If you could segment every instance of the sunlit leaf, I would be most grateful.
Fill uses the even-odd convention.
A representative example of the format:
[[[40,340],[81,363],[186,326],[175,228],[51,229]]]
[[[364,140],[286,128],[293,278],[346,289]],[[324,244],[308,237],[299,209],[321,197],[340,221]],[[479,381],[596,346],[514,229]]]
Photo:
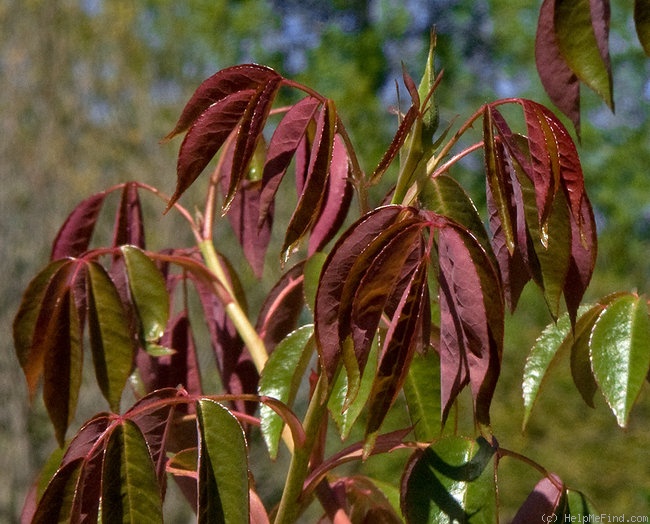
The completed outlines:
[[[634,9],[634,16],[636,31],[639,39],[646,55],[650,56],[650,0],[635,0]]]
[[[494,471],[494,450],[486,440],[480,438],[476,441],[459,437],[447,437],[436,442],[424,450],[416,451],[407,464],[402,481],[401,508],[408,524],[439,524],[451,522],[497,522],[496,489]]]
[[[221,70],[202,82],[187,103],[175,127],[164,139],[168,140],[188,129],[197,118],[209,107],[230,95],[239,91],[253,89],[279,75],[274,71],[267,67],[255,64],[243,64],[226,68]]]
[[[147,342],[157,342],[162,336],[167,324],[169,313],[169,298],[164,279],[154,262],[142,251],[136,247],[127,245],[121,248],[125,263],[132,300],[135,304],[138,317],[140,322],[143,339]]]
[[[583,82],[597,93],[609,107],[613,109],[612,79],[608,48],[609,28],[609,3],[605,0],[600,0],[596,2],[588,0],[555,0],[554,23],[555,33],[559,49],[571,69]]]
[[[608,404],[614,413],[620,426],[625,428],[631,410],[638,396],[650,368],[650,322],[646,300],[642,297],[627,295],[614,300],[599,316],[593,330],[590,343],[590,354],[595,378]]]
[[[565,502],[564,515],[559,516],[566,522],[587,522],[591,521],[595,522],[597,518],[601,515],[601,512],[597,512],[589,500],[585,496],[584,494],[578,491],[567,489],[565,492]]]
[[[219,404],[211,400],[204,399],[197,402],[197,416],[200,433],[198,523],[203,524],[248,522],[249,512],[248,462],[246,444],[241,426],[230,412]]]
[[[349,505],[349,517],[352,522],[371,522],[374,524],[400,524],[403,522],[395,508],[391,504],[381,489],[375,484],[373,480],[367,477],[355,475],[356,476],[344,477],[333,483],[332,488],[336,493],[343,492]]]
[[[128,328],[128,322],[125,311],[116,288],[103,267],[94,261],[88,264],[88,284],[89,306],[88,318],[91,346],[97,382],[112,411],[118,412],[123,389],[132,369],[134,350],[134,343]]]
[[[313,325],[308,324],[301,327],[291,333],[275,347],[266,364],[260,378],[259,393],[276,399],[291,407],[292,406],[313,351],[313,345],[308,344],[313,335]],[[262,433],[272,459],[276,458],[283,425],[282,419],[269,406],[261,405],[260,410],[260,416]]]
[[[594,377],[591,366],[589,345],[591,334],[594,324],[600,313],[604,309],[603,305],[599,304],[585,311],[575,324],[573,340],[571,347],[570,367],[573,380],[585,403],[591,407],[595,407],[594,405],[593,398],[598,387]]]
[[[107,193],[101,192],[89,197],[76,206],[67,218],[59,230],[52,247],[51,260],[55,260],[66,257],[77,257],[87,250],[95,228],[96,223]]]
[[[535,42],[535,58],[537,70],[544,88],[554,104],[565,114],[569,117],[580,137],[580,84],[577,76],[570,68],[560,50],[555,31],[554,16],[556,0],[544,0],[540,9]]]
[[[141,431],[135,423],[129,420],[124,420],[112,430],[106,447],[102,480],[102,493],[101,506],[102,522],[111,523],[163,523],[162,502],[154,465],[146,442]]]
[[[512,521],[512,524],[529,524],[533,522],[538,522],[544,519],[548,519],[551,523],[561,519],[562,515],[564,488],[562,481],[555,475],[551,473],[550,477],[545,477],[537,483],[533,490],[519,509]],[[560,516],[556,516],[559,510]]]
[[[429,442],[440,436],[442,426],[440,400],[441,396],[440,387],[440,357],[436,351],[430,350],[422,354],[416,354],[410,365],[403,387],[410,419],[413,427],[416,440],[422,442]]]

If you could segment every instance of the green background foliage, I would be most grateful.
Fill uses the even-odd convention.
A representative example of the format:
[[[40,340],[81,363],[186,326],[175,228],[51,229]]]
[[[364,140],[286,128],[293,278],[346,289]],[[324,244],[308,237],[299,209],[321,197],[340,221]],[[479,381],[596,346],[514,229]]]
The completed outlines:
[[[173,192],[176,147],[157,143],[171,129],[185,101],[202,80],[219,69],[240,62],[264,63],[334,99],[359,151],[364,169],[371,171],[390,140],[397,118],[387,109],[397,104],[395,81],[401,78],[402,62],[417,77],[426,59],[429,27],[435,24],[438,34],[437,63],[445,69],[443,84],[437,92],[443,126],[457,115],[466,117],[485,101],[508,96],[528,97],[548,104],[534,68],[533,45],[539,2],[502,0],[466,0],[408,1],[399,9],[387,0],[356,2],[352,9],[344,1],[195,0],[191,2],[106,0],[6,0],[0,4],[0,216],[2,234],[0,265],[0,325],[7,335],[23,289],[49,254],[49,246],[65,216],[80,199],[114,184],[135,178]],[[572,383],[567,360],[553,371],[548,388],[541,396],[524,434],[520,430],[524,412],[520,386],[525,357],[542,327],[551,321],[537,290],[526,288],[520,310],[508,323],[502,377],[493,406],[493,427],[513,440],[500,444],[523,452],[587,493],[602,513],[635,515],[650,513],[650,438],[647,431],[650,415],[647,384],[625,432],[620,430],[601,395],[594,410],[586,406]],[[631,30],[633,12],[626,1],[612,2],[612,34],[610,42],[614,75],[615,116],[593,93],[583,89],[581,157],[588,190],[596,211],[600,238],[599,260],[587,299],[618,289],[647,291],[650,284],[650,147],[650,65]],[[31,411],[26,407],[26,393],[8,335],[0,343],[0,448],[0,520],[10,522],[17,517],[26,489],[54,445],[43,406],[37,400]],[[520,504],[537,480],[513,462],[510,475],[502,474],[500,489],[506,515]],[[159,247],[184,242],[171,217],[163,217],[157,203],[148,210],[161,226],[147,242]],[[468,159],[454,174],[475,190],[471,196],[481,202],[480,158]],[[90,389],[81,393],[79,421],[95,411],[101,399]],[[395,476],[390,457],[369,462],[378,478]],[[219,248],[228,252],[230,231],[223,229]],[[191,209],[191,190],[185,204]]]

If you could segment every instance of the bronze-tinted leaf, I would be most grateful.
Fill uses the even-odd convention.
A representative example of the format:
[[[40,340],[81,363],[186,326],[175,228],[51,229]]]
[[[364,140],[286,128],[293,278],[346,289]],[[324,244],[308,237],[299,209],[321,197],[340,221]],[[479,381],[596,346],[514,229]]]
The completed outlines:
[[[67,257],[76,257],[87,251],[96,224],[99,213],[106,197],[107,193],[102,192],[89,197],[76,206],[67,218],[58,232],[52,247],[51,260],[55,260]]]
[[[142,208],[139,197],[137,184],[131,182],[124,185],[121,196],[118,211],[115,218],[115,223],[113,237],[113,246],[118,247],[124,245],[133,245],[143,249],[145,248],[145,241],[144,224],[142,212]]]

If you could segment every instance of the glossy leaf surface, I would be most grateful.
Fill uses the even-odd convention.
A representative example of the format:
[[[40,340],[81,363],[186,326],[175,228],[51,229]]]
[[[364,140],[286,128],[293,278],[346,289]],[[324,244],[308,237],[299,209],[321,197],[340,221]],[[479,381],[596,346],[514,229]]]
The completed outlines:
[[[642,297],[627,295],[614,300],[599,316],[593,328],[590,345],[590,353],[594,375],[607,402],[614,413],[620,426],[625,428],[630,413],[650,368],[650,322],[646,300]]]
[[[472,522],[491,523],[497,520],[496,489],[494,480],[493,449],[482,437],[476,441],[458,437],[447,437],[436,442],[424,450],[415,452],[407,465],[402,482],[401,507],[407,523],[415,524],[456,522]]]

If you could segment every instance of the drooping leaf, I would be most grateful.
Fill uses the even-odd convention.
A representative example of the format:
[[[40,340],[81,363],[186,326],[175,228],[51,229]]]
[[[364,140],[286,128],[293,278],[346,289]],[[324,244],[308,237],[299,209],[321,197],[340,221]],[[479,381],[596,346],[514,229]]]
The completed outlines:
[[[96,262],[87,263],[88,275],[87,289],[89,307],[88,318],[90,339],[96,378],[103,395],[114,412],[118,412],[123,389],[133,366],[134,350],[134,342],[128,328],[128,320],[117,290],[103,267]]]
[[[141,250],[134,246],[126,245],[121,248],[125,263],[130,292],[140,323],[141,335],[146,343],[155,343],[163,336],[169,316],[169,298],[163,276],[153,261]]]
[[[573,72],[589,87],[597,93],[613,111],[614,105],[613,99],[611,67],[608,48],[609,28],[609,4],[607,0],[555,0],[554,19],[555,34],[560,52]]]
[[[74,503],[83,464],[83,460],[79,458],[71,461],[60,468],[52,478],[39,501],[33,516],[29,521],[34,524],[48,524],[52,522],[70,522],[79,517],[74,514]]]
[[[543,86],[552,101],[572,122],[576,130],[577,135],[580,136],[580,85],[578,77],[570,68],[560,50],[555,31],[554,17],[556,0],[544,0],[540,9],[535,42],[535,55],[536,67]]]
[[[133,421],[125,419],[113,429],[107,443],[102,474],[102,486],[101,509],[102,522],[111,523],[163,523],[161,494],[156,473],[156,469],[143,434]]]
[[[403,387],[410,419],[413,426],[415,439],[420,442],[429,442],[440,436],[442,426],[440,400],[441,396],[440,385],[440,357],[436,351],[430,350],[422,354],[416,353],[409,368]]]
[[[438,244],[440,267],[439,277],[440,289],[440,346],[442,405],[442,416],[444,422],[455,398],[466,385],[470,385],[474,402],[475,415],[479,423],[489,425],[489,409],[500,370],[505,310],[499,277],[486,254],[474,238],[461,228],[450,226],[440,229]]]
[[[103,192],[91,196],[79,203],[66,219],[64,223],[58,232],[52,247],[50,260],[55,260],[67,257],[76,257],[87,251],[91,239],[95,228],[96,223],[107,193]]]
[[[259,394],[277,399],[288,406],[292,407],[304,374],[312,355],[314,345],[309,343],[313,336],[313,325],[307,324],[297,329],[288,335],[275,347],[266,364],[259,383]],[[260,417],[262,433],[272,459],[276,459],[283,425],[281,418],[269,406],[264,405],[260,406]]]
[[[339,373],[334,383],[328,404],[328,408],[337,426],[340,436],[342,440],[347,438],[354,427],[357,420],[363,411],[369,398],[374,380],[378,360],[379,342],[376,338],[370,349],[366,366],[366,371],[362,374],[360,382],[355,389],[355,395],[350,394],[349,379],[347,373]]]
[[[237,92],[222,99],[210,106],[199,116],[185,136],[179,151],[177,165],[177,182],[175,191],[168,204],[167,209],[168,211],[173,205],[198,177],[226,141],[229,136],[238,125],[248,106],[250,99],[255,95],[256,90],[250,89]]]
[[[352,197],[352,186],[349,179],[350,171],[348,153],[341,137],[337,134],[334,138],[330,168],[330,172],[325,190],[324,200],[317,218],[311,230],[308,247],[309,256],[322,249],[334,236],[339,230],[347,214]]]
[[[568,488],[565,492],[565,502],[564,515],[559,517],[566,521],[584,522],[595,521],[602,514],[596,511],[593,506],[583,493]]]
[[[248,464],[246,444],[241,426],[229,411],[216,402],[206,399],[197,401],[197,417],[200,434],[199,459],[199,479],[198,522],[202,524],[247,522],[249,518]]]
[[[550,521],[554,522],[558,512],[560,513],[558,519],[563,516],[562,512],[564,495],[564,485],[557,475],[551,474],[551,477],[545,477],[537,483],[533,490],[519,509],[512,521],[513,524],[527,524],[545,519],[551,519]]]
[[[412,359],[419,344],[428,339],[428,320],[430,316],[429,308],[426,264],[417,267],[403,293],[387,331],[386,337],[379,361],[378,369],[374,379],[368,402],[368,417],[365,433],[367,444],[364,451],[367,455],[373,445],[380,428],[388,411],[393,404],[404,383]]]
[[[268,352],[272,352],[274,347],[287,335],[296,328],[299,316],[304,306],[303,292],[304,284],[303,269],[306,263],[300,262],[284,273],[265,298],[256,323],[256,330],[264,341]]]
[[[144,225],[141,205],[138,193],[138,185],[132,182],[124,185],[121,196],[119,207],[116,216],[113,237],[113,246],[132,245],[145,249],[145,240]]]
[[[349,333],[341,333],[340,326],[341,317],[349,323],[349,314],[358,280],[375,255],[396,232],[417,220],[414,210],[397,206],[387,206],[373,211],[362,217],[343,234],[334,246],[323,267],[316,297],[315,312],[315,333],[322,364],[330,380],[341,362],[342,355],[341,338],[346,339]]]
[[[322,102],[314,97],[306,97],[291,107],[278,125],[270,140],[262,178],[262,188],[260,198],[260,223],[266,220],[269,210],[270,203],[273,201],[278,188],[299,146],[303,140],[309,126]]]
[[[336,109],[332,101],[328,100],[318,112],[314,144],[311,152],[306,180],[298,199],[298,202],[287,227],[282,252],[286,255],[314,224],[322,208],[328,180],[330,173],[334,140],[337,122]]]
[[[634,16],[636,31],[639,39],[646,55],[650,56],[650,2],[647,0],[635,0],[634,9]]]
[[[238,127],[233,158],[232,171],[227,192],[224,196],[223,209],[227,210],[254,155],[273,102],[283,78],[278,75],[271,77],[265,82],[259,86],[254,94],[250,99]]]
[[[627,295],[613,300],[600,315],[594,326],[590,342],[590,355],[595,378],[608,404],[614,413],[620,426],[625,428],[631,411],[650,368],[650,320],[648,316],[648,308],[645,298],[632,295]]]
[[[57,260],[47,265],[29,284],[23,295],[21,303],[13,322],[13,337],[16,354],[26,379],[30,397],[33,397],[43,372],[43,362],[48,349],[43,344],[51,340],[51,337],[41,336],[42,344],[34,337],[39,333],[43,334],[46,327],[42,322],[39,325],[39,318],[48,319],[52,317],[51,310],[56,307],[56,298],[64,293],[70,276],[72,264],[69,260]]]
[[[455,522],[493,522],[497,521],[496,488],[494,474],[494,448],[482,438],[475,441],[459,437],[446,437],[436,442],[426,449],[415,452],[409,460],[402,479],[401,500],[402,511],[408,524],[417,524]]]
[[[591,366],[589,346],[592,328],[600,313],[604,308],[603,304],[598,304],[583,313],[575,324],[573,342],[571,346],[570,367],[573,380],[577,388],[586,404],[593,408],[594,406],[593,398],[598,388]]]

